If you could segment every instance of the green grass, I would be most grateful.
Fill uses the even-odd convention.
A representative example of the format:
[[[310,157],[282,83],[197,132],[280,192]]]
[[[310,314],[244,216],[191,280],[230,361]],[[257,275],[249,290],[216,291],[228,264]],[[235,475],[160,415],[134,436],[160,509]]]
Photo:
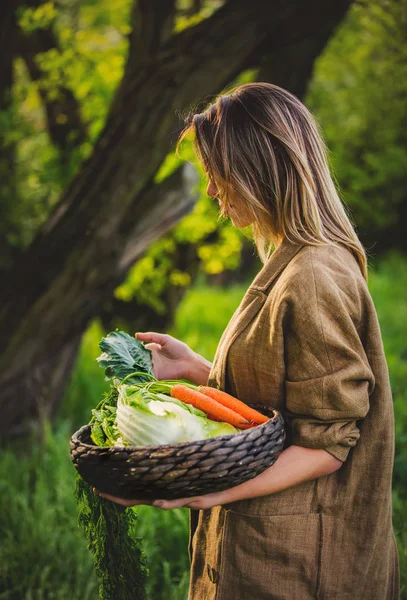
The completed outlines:
[[[43,446],[33,445],[27,453],[17,452],[14,447],[4,448],[0,461],[0,600],[42,600],[54,598],[60,600],[98,600],[97,582],[93,572],[92,559],[81,530],[77,526],[74,493],[74,470],[70,462],[68,442],[71,433],[90,418],[90,411],[97,403],[108,384],[104,381],[103,372],[95,361],[100,352],[98,344],[103,333],[98,322],[94,322],[85,335],[57,423],[47,429]],[[407,303],[405,295],[407,287],[407,261],[393,254],[371,275],[369,283],[379,316],[389,368],[395,403],[397,445],[394,478],[394,525],[399,546],[402,575],[402,598],[407,598],[407,443]],[[137,535],[143,539],[150,566],[148,596],[150,600],[185,600],[187,596],[189,569],[187,549],[188,533],[188,509],[163,511],[147,506],[136,508],[140,517]],[[195,350],[212,361],[222,331],[245,292],[246,284],[223,290],[201,286],[188,292],[179,308],[174,327],[168,332],[187,343]]]
[[[396,253],[392,253],[378,267],[370,277],[369,286],[378,312],[393,394],[395,418],[396,446],[395,463],[393,481],[393,522],[399,550],[401,574],[401,599],[407,598],[407,451],[407,298],[406,294],[407,284],[407,261]]]
[[[97,582],[93,572],[92,561],[83,536],[76,524],[76,505],[74,495],[75,470],[70,462],[68,441],[70,434],[70,428],[67,423],[60,423],[54,432],[47,428],[43,447],[35,444],[29,453],[15,453],[12,448],[4,449],[0,462],[0,600],[11,599],[41,600],[46,599],[71,600],[76,599],[92,600],[97,598]]]
[[[379,317],[389,371],[394,402],[396,439],[396,453],[394,477],[394,483],[403,493],[407,500],[407,294],[407,262],[396,254],[392,254],[376,271],[372,276],[369,284]]]

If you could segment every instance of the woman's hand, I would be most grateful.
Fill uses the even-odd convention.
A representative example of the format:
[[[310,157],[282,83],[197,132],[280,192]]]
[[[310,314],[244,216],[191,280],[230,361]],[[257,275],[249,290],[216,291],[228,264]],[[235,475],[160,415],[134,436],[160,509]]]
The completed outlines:
[[[127,507],[138,505],[152,505],[153,501],[152,500],[132,499],[130,500],[117,497],[107,494],[102,493],[94,487],[92,489],[94,493],[108,500]]]
[[[144,342],[149,342],[144,346],[152,352],[152,358],[153,372],[155,377],[160,380],[168,379],[168,380],[184,378],[189,369],[189,365],[193,361],[195,353],[191,350],[187,344],[167,334],[163,334],[154,332],[136,332],[135,337]]]
[[[227,502],[222,492],[218,493],[212,493],[200,496],[171,500],[156,500],[151,504],[164,510],[185,507],[197,510],[206,510]]]
[[[198,510],[201,509],[208,509],[226,502],[227,499],[223,492],[207,494],[207,495],[185,498],[174,500],[159,500],[125,499],[102,493],[101,493],[93,487],[93,491],[101,497],[127,507],[139,505],[148,505],[158,507],[164,510],[185,507]]]
[[[136,332],[135,337],[144,342],[149,342],[144,346],[152,352],[152,358],[153,372],[155,377],[160,380],[172,380],[184,378],[189,380],[194,383],[206,385],[209,373],[211,367],[211,363],[195,352],[185,343],[167,334],[163,334],[155,332]]]

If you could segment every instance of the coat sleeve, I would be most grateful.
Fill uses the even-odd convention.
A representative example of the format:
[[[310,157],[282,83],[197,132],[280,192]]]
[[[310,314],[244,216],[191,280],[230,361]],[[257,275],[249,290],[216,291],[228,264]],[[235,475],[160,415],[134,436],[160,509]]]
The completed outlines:
[[[322,448],[343,462],[347,459],[349,451],[357,442],[360,436],[358,422],[365,417],[369,409],[369,397],[374,388],[375,380],[358,332],[361,315],[360,283],[355,282],[355,274],[337,274],[312,260],[312,250],[309,251],[309,263],[301,276],[293,281],[289,291],[284,320],[284,342],[286,369],[285,391],[287,411],[285,415],[289,438],[293,444],[310,448]]]

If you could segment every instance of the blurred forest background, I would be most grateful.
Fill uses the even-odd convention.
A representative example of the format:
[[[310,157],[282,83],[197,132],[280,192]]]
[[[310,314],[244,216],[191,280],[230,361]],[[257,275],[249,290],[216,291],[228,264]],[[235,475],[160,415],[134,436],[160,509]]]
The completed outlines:
[[[183,114],[198,104],[203,107],[227,86],[250,81],[270,81],[290,90],[303,100],[321,124],[330,153],[332,171],[370,257],[369,285],[381,324],[394,398],[397,440],[394,479],[394,527],[399,547],[402,575],[402,599],[407,597],[407,240],[405,225],[407,218],[407,0],[270,1],[249,0],[50,0],[13,0],[1,5],[0,186],[0,403],[2,417],[0,421],[0,600],[38,599],[97,600],[98,585],[82,531],[77,526],[73,491],[75,474],[69,458],[69,436],[87,421],[108,385],[96,362],[101,336],[117,327],[129,332],[155,330],[173,334],[211,361],[223,330],[261,264],[247,233],[218,218],[217,202],[206,195],[207,182],[193,155],[191,139],[183,144],[183,161],[173,153]],[[137,508],[139,530],[150,565],[149,599],[185,600],[188,586],[188,509],[162,511],[145,506]]]

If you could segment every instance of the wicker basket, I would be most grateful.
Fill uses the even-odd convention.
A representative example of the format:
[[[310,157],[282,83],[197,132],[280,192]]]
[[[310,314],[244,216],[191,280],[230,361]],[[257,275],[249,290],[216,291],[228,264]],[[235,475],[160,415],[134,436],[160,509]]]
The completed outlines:
[[[220,436],[192,442],[154,446],[101,447],[93,444],[90,437],[91,425],[86,425],[73,434],[70,442],[72,462],[85,481],[104,493],[127,499],[173,499],[207,494],[224,490],[240,484],[256,476],[275,462],[283,447],[285,435],[282,417],[278,411],[262,405],[251,406],[271,418],[268,422],[235,434]]]

